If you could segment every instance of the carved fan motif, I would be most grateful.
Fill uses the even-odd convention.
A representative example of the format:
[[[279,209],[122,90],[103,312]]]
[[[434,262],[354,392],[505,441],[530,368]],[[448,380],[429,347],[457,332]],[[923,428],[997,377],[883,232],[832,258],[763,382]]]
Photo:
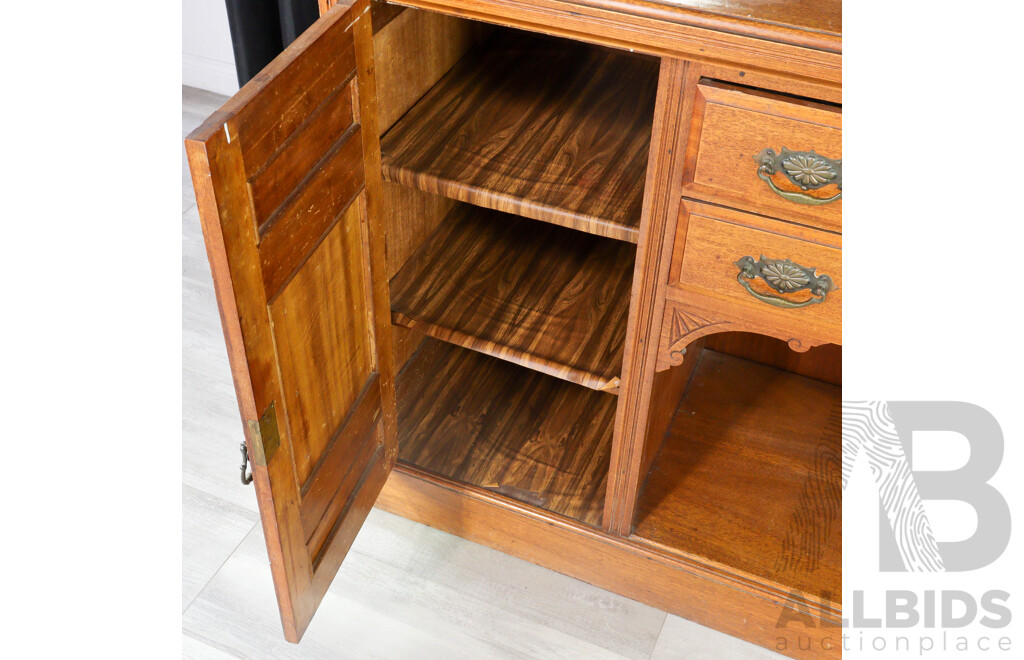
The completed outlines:
[[[724,321],[714,321],[683,310],[675,306],[672,310],[671,324],[669,332],[669,345],[667,350],[669,366],[677,366],[682,364],[686,351],[686,347],[690,342],[689,337],[694,333],[705,328],[721,325],[727,325],[731,323]]]

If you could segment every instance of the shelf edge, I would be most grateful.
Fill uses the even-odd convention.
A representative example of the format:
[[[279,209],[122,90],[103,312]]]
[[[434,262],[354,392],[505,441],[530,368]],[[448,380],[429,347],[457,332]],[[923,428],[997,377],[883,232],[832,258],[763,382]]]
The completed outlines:
[[[393,309],[391,323],[425,334],[438,340],[500,359],[513,364],[594,390],[618,396],[620,376],[608,377],[533,355],[521,350],[499,345],[487,340],[451,329],[418,320]]]
[[[582,232],[635,244],[639,242],[639,226],[633,227],[601,218],[573,212],[561,208],[534,202],[526,199],[417,171],[396,164],[385,154],[382,159],[382,172],[386,181],[424,192],[531,219],[546,222]]]

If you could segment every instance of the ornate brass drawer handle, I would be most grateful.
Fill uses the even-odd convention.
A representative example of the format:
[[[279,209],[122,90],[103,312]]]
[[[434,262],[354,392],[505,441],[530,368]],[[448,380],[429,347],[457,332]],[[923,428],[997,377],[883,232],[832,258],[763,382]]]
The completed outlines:
[[[842,160],[834,160],[818,155],[814,151],[794,152],[784,147],[780,155],[770,148],[763,149],[754,159],[758,164],[757,176],[767,183],[773,192],[786,200],[807,205],[823,205],[842,198]],[[828,198],[821,198],[799,192],[782,190],[775,185],[771,178],[778,171],[783,172],[788,179],[803,190],[816,190],[830,184],[836,184],[839,190],[837,194]]]
[[[817,275],[816,268],[805,268],[788,259],[783,260],[769,259],[762,255],[758,261],[746,255],[734,264],[740,269],[736,280],[753,296],[759,300],[778,307],[787,308],[798,308],[824,302],[828,292],[836,288],[830,276],[826,274]],[[796,301],[783,297],[757,292],[750,286],[750,281],[760,276],[772,289],[784,295],[806,290],[813,296],[805,301]]]

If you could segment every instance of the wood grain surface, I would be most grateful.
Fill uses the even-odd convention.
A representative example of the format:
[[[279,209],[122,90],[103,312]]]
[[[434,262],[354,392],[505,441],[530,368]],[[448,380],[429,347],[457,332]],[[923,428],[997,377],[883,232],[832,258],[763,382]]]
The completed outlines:
[[[665,367],[666,353],[671,354],[693,339],[712,332],[747,331],[772,336],[788,342],[791,349],[802,351],[821,344],[842,344],[842,299],[843,295],[841,235],[708,204],[685,200],[681,206],[666,295],[667,299],[687,308],[690,319],[680,324],[667,310],[663,318],[660,366]],[[755,298],[737,281],[738,269],[735,262],[746,255],[758,260],[762,255],[771,259],[786,259],[831,277],[836,289],[828,292],[823,302],[799,308],[780,308]],[[750,282],[751,289],[764,294],[779,295],[759,278]],[[812,298],[808,291],[798,291],[788,296],[793,302]]]
[[[302,266],[312,251],[341,217],[352,212],[351,202],[365,185],[361,132],[360,126],[354,126],[342,134],[304,181],[304,185],[288,193],[288,202],[264,225],[259,246],[260,262],[267,298],[273,300]]]
[[[773,0],[769,2],[762,0],[630,0],[615,2],[611,0],[575,0],[578,5],[589,8],[611,10],[640,17],[658,18],[675,23],[719,29],[728,32],[754,35],[778,41],[799,43],[825,48],[841,49],[842,19],[842,0]],[[374,26],[376,31],[379,11],[382,15],[396,6],[374,1]],[[321,7],[332,5],[334,0],[320,0]],[[420,2],[405,0],[414,6]],[[508,2],[505,6],[514,6],[515,2]]]
[[[359,395],[376,370],[376,352],[371,327],[371,303],[365,283],[360,277],[352,277],[352,272],[363,273],[367,270],[359,228],[358,205],[353,203],[296,275],[269,306],[282,382],[288,384],[281,390],[292,443],[295,478],[300,485],[305,484],[318,461],[322,459]]]
[[[687,553],[828,602],[840,609],[842,577],[840,388],[763,365],[705,350],[639,497],[634,537],[667,549]]]
[[[371,2],[374,33],[373,41],[376,72],[379,130],[385,132],[452,68],[457,61],[492,29],[490,25],[417,9],[409,9],[396,15],[387,10],[388,22],[378,22],[379,6],[396,7],[379,2]],[[383,186],[384,221],[386,234],[388,279],[393,277],[457,202],[450,199],[428,194],[397,184],[385,182]],[[424,336],[400,326],[392,325],[395,363],[399,368],[412,356]]]
[[[828,512],[836,491],[831,438],[837,437],[836,388],[720,356],[719,371],[698,370],[682,404],[711,414],[677,415],[657,454],[641,437],[669,419],[664,400],[650,406],[652,386],[670,400],[680,396],[685,372],[652,374],[662,307],[669,255],[680,185],[673,146],[686,131],[667,115],[695,101],[658,98],[663,131],[654,129],[655,170],[640,218],[652,123],[656,61],[619,51],[504,31],[434,86],[433,80],[469,41],[424,60],[423,99],[407,111],[414,86],[388,100],[399,159],[389,165],[401,185],[494,209],[474,217],[512,212],[551,224],[515,219],[456,234],[433,268],[410,269],[409,292],[449,288],[450,297],[415,296],[417,303],[439,303],[436,312],[466,311],[484,331],[462,335],[438,322],[424,329],[507,358],[502,360],[429,338],[414,356],[399,383],[403,420],[404,495],[397,498],[404,513],[492,543],[750,638],[765,637],[779,605],[821,603],[814,616],[837,617],[839,517]],[[194,134],[188,145],[243,418],[253,420],[277,403],[283,443],[254,473],[269,556],[287,639],[300,639],[399,453],[388,270],[398,265],[385,262],[386,219],[369,3],[348,0],[326,15]],[[752,79],[778,74],[797,85],[839,87],[838,26],[812,27],[814,20],[836,18],[836,5],[787,0],[765,10],[752,0],[696,6],[687,0],[675,9],[640,0],[451,0],[440,11],[661,54],[754,69]],[[683,292],[713,303],[718,314],[742,308],[747,326],[780,327],[779,319],[740,304],[696,267],[716,267],[723,251],[769,222],[725,209],[697,217],[680,269],[703,290]],[[627,299],[635,261],[638,282],[625,352],[628,366],[616,427],[616,459],[610,460],[615,398],[538,372],[574,375],[570,359],[614,356],[614,292]],[[499,288],[494,305],[462,305],[451,282],[487,271],[480,281]],[[643,499],[637,537],[625,538],[598,530],[608,490],[606,528],[628,534],[636,493],[630,480],[654,461]],[[509,243],[479,238],[520,223],[536,245],[503,251]],[[380,34],[412,25],[411,11],[378,11]],[[410,251],[445,212],[438,207],[402,239]],[[478,247],[481,263],[510,264],[505,273],[475,267],[461,240]],[[530,330],[531,318],[541,325],[573,327],[556,347],[551,329]],[[641,256],[617,269],[628,242],[640,242]],[[664,66],[666,74],[695,72],[700,65],[674,61]],[[786,230],[768,241],[816,242]],[[589,340],[597,355],[569,355]],[[566,278],[565,289],[539,283],[552,276]],[[728,245],[707,237],[709,227],[729,238]],[[728,120],[753,136],[753,121]],[[769,494],[767,505],[750,497],[750,489]],[[606,373],[588,385],[609,389]],[[607,249],[607,264],[586,265]],[[249,452],[263,445],[252,431]],[[680,79],[662,87],[676,94]]]
[[[612,391],[619,385],[635,250],[631,244],[583,234],[572,230],[466,204],[459,204],[391,281],[393,322],[440,339],[507,360],[593,389]]]
[[[744,332],[724,332],[707,336],[705,346],[712,350],[779,368],[789,372],[823,381],[835,385],[842,385],[842,346],[833,344],[823,344],[802,352],[792,350],[787,343],[774,337]]]
[[[676,368],[663,371],[655,374],[651,386],[653,394],[647,416],[647,422],[640,466],[641,479],[646,477],[659,451],[661,443],[674,417],[679,402],[692,380],[692,376],[705,346],[704,339],[699,339],[688,346],[680,365]]]
[[[685,11],[706,13],[705,21],[710,22],[715,15],[722,20],[726,19],[787,27],[840,36],[842,32],[842,0],[772,0],[768,2],[764,0],[654,0],[659,4],[666,5]],[[593,0],[585,4],[598,5]]]
[[[637,242],[658,72],[657,60],[610,49],[509,31],[495,35],[468,54],[381,139],[385,179],[459,200],[626,241]]]
[[[693,92],[695,99],[684,173],[683,193],[687,196],[788,220],[834,232],[842,232],[842,199],[819,205],[806,205],[782,198],[758,177],[759,164],[754,158],[767,147],[781,154],[783,147],[800,152],[814,151],[819,155],[835,160],[842,160],[842,107],[709,80],[702,80]],[[780,171],[771,177],[773,183],[783,191],[800,193],[820,199],[829,199],[841,192],[837,185],[830,184],[818,190],[803,191]]]
[[[606,483],[616,398],[429,338],[397,378],[400,460],[450,479],[468,483],[595,526],[600,523]]]
[[[385,133],[471,49],[482,41],[494,28],[490,25],[434,12],[411,8],[396,15],[390,10],[377,10],[391,17],[390,21],[379,25],[377,12],[372,14],[374,34],[373,38],[378,100],[379,128]],[[399,6],[373,1],[371,7],[383,6],[390,8]]]
[[[779,71],[791,76],[841,87],[842,71],[842,35],[810,31],[785,25],[737,19],[692,8],[647,0],[402,0],[407,5],[547,34],[614,46],[639,52],[703,63],[725,63],[749,71]],[[840,7],[834,3],[821,5],[826,15],[836,16]],[[773,6],[778,3],[765,1],[760,6]]]
[[[396,418],[384,236],[372,45],[367,0],[355,0],[336,5],[188,137],[186,144],[242,418],[247,422],[247,446],[285,637],[298,643],[397,459]],[[279,434],[276,452],[263,442]]]
[[[387,242],[387,262],[389,282],[422,244],[437,228],[442,220],[459,202],[434,195],[427,194],[398,184],[384,182],[383,186]],[[392,323],[393,345],[396,368],[400,369],[416,350],[425,335]]]
[[[375,35],[407,9],[407,7],[377,0],[370,0],[372,31]]]
[[[603,527],[611,532],[627,536],[631,531],[637,491],[640,483],[646,429],[651,408],[651,386],[655,376],[660,322],[663,316],[673,237],[675,233],[680,203],[683,155],[693,95],[685,93],[699,80],[699,73],[692,65],[680,60],[665,58],[661,63],[643,210],[643,219],[638,245],[623,361],[623,372],[619,407],[617,412],[608,490]]]

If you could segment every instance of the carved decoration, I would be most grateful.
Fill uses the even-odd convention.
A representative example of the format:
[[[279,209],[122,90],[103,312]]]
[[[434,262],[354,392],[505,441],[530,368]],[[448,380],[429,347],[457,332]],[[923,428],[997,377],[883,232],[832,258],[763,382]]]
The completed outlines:
[[[673,307],[669,337],[669,343],[667,350],[668,366],[679,366],[683,362],[687,345],[699,337],[690,337],[696,332],[716,326],[731,325],[729,321],[714,321],[684,310],[678,307]],[[708,334],[702,331],[701,335]]]
[[[762,325],[740,320],[720,320],[707,318],[704,311],[693,311],[677,303],[669,302],[666,308],[666,315],[663,327],[662,342],[658,355],[655,371],[660,372],[683,363],[688,346],[701,337],[719,332],[740,331],[771,336],[786,342],[791,350],[802,353],[825,342],[820,339],[809,336],[793,336],[788,332],[778,331],[769,324]]]
[[[791,338],[787,340],[788,347],[795,352],[801,353],[806,352],[811,348],[820,345],[822,342],[809,342],[805,343],[798,338]]]

